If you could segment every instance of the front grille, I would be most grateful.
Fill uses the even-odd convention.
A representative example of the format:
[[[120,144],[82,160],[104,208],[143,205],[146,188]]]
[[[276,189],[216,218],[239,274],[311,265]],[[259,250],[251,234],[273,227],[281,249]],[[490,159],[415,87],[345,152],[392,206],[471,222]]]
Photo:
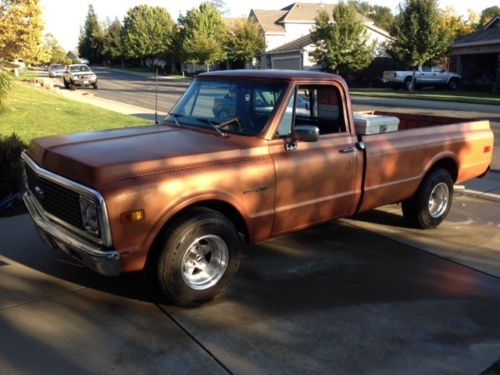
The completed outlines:
[[[40,204],[47,212],[60,219],[80,229],[84,230],[80,211],[79,194],[71,190],[39,176],[26,164],[26,172],[27,182],[29,189]]]

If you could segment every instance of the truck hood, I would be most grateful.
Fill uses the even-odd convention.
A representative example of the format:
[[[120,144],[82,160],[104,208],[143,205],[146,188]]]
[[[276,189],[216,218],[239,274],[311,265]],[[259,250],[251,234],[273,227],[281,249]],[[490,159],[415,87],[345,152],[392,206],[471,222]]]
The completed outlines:
[[[236,161],[249,156],[262,156],[268,153],[263,139],[239,136],[222,137],[211,131],[202,131],[163,125],[161,126],[145,126],[75,134],[64,136],[55,136],[39,138],[32,141],[26,153],[42,168],[87,186],[95,188],[114,181],[151,174],[167,172],[178,169],[192,168],[225,162]]]

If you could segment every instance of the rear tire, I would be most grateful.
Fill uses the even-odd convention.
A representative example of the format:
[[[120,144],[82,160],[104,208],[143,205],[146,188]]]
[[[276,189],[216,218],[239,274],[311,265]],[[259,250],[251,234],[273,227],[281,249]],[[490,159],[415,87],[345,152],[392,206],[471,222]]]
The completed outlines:
[[[453,196],[453,181],[450,175],[445,169],[440,168],[432,171],[426,176],[420,187],[412,198],[402,202],[402,209],[405,220],[413,227],[424,229],[436,228],[447,216],[451,207]]]
[[[159,286],[165,297],[170,301],[180,306],[186,307],[199,305],[211,300],[227,288],[238,270],[240,261],[240,247],[238,233],[233,223],[217,211],[204,208],[197,208],[189,211],[188,215],[166,230],[161,241],[157,258],[152,265],[152,270],[156,269],[156,278]]]
[[[69,83],[67,82],[65,78],[63,78],[64,87],[67,89],[71,88],[70,87]]]
[[[411,91],[412,87],[412,77],[406,77],[404,81],[404,87],[407,91]]]
[[[449,81],[448,85],[448,89],[451,90],[457,90],[459,86],[459,82],[458,79],[454,78],[453,78]]]

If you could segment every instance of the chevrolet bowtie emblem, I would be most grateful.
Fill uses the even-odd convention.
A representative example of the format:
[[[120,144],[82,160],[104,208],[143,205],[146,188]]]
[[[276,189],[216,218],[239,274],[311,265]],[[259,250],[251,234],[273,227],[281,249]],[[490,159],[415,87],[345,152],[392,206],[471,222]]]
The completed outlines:
[[[35,186],[34,190],[36,195],[39,199],[43,199],[44,197],[44,192],[39,186]]]

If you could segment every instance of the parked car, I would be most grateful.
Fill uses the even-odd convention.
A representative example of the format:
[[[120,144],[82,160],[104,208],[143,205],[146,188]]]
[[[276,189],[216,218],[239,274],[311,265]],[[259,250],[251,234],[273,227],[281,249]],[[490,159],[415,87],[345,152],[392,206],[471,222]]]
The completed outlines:
[[[156,125],[33,139],[23,155],[27,191],[24,200],[43,240],[50,246],[66,253],[96,272],[107,276],[142,270],[150,271],[167,298],[180,306],[192,306],[211,300],[228,286],[237,271],[240,260],[240,240],[253,243],[388,204],[402,202],[403,215],[410,225],[420,228],[435,228],[445,219],[451,207],[454,185],[485,174],[490,167],[494,140],[489,121],[399,113],[353,113],[347,84],[338,76],[320,72],[264,70],[206,72],[198,75],[162,123]],[[230,86],[232,95],[230,115],[222,119],[213,108],[217,98],[223,96]],[[306,112],[296,106],[298,94],[309,108]],[[261,95],[271,110],[261,111]]]
[[[415,73],[416,85],[419,86],[447,87],[451,90],[455,90],[459,88],[461,77],[461,75],[451,72],[445,71],[442,67],[436,66],[420,66]],[[413,71],[410,70],[406,71],[383,71],[383,82],[389,84],[393,89],[404,88],[409,89],[412,81]]]
[[[51,64],[49,67],[48,71],[49,77],[59,77],[63,76],[63,75],[66,70],[65,66],[61,64]]]
[[[66,88],[74,88],[78,86],[83,87],[87,86],[91,86],[95,89],[99,88],[98,87],[98,81],[97,77],[93,71],[85,64],[75,64],[67,66],[68,68],[63,75],[63,83]]]

